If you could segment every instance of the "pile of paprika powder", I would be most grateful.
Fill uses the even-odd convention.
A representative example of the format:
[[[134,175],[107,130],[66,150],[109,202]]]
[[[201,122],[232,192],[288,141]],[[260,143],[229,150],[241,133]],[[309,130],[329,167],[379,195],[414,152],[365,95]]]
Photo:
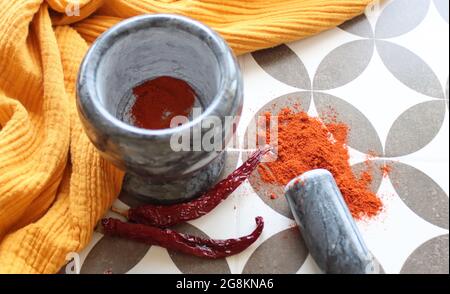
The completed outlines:
[[[278,157],[276,161],[262,164],[257,168],[261,178],[264,182],[281,185],[285,185],[295,177],[309,170],[321,168],[329,170],[333,175],[338,185],[352,215],[356,220],[365,217],[372,217],[378,214],[382,208],[382,201],[369,189],[372,179],[372,174],[367,170],[359,177],[355,176],[349,163],[349,155],[347,147],[348,128],[346,124],[333,122],[325,124],[317,118],[310,117],[307,113],[293,110],[289,108],[284,108],[278,114]],[[270,125],[271,112],[266,112],[266,125]],[[266,139],[270,140],[270,130],[267,130]]]

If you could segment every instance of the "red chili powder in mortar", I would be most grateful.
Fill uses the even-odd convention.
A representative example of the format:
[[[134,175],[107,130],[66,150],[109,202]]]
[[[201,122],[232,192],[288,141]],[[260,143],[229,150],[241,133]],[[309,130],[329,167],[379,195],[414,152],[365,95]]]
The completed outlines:
[[[340,123],[329,123],[324,125],[320,120],[310,117],[304,112],[295,112],[285,107],[278,115],[278,156],[277,161],[261,164],[258,170],[263,181],[274,184],[285,185],[293,178],[305,172],[313,169],[322,168],[329,170],[333,175],[354,218],[371,217],[379,213],[382,207],[381,200],[368,188],[373,178],[369,172],[364,172],[359,179],[355,176],[349,163],[349,156],[347,146],[348,125]],[[269,125],[271,113],[266,113],[266,125]],[[269,139],[269,129],[265,138]],[[330,139],[330,132],[333,136],[334,140]]]
[[[167,76],[163,76],[152,80],[147,81],[133,88],[133,93],[136,99],[131,111],[134,121],[134,125],[141,128],[150,129],[161,129],[170,128],[170,121],[176,116],[188,116],[192,109],[195,99],[195,92],[188,83],[182,80]]]

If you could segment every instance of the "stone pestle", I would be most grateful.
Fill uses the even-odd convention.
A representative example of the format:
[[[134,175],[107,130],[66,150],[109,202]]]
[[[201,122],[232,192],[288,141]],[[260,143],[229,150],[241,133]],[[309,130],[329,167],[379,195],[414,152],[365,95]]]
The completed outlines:
[[[292,180],[285,188],[285,196],[311,255],[321,270],[326,273],[335,274],[359,274],[376,273],[379,268],[371,253],[369,252],[331,173],[324,169],[317,169],[306,172]]]

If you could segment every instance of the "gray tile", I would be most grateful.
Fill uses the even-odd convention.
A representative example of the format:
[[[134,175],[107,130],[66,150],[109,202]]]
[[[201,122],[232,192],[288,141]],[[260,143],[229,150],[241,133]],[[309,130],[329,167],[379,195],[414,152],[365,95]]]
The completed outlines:
[[[280,185],[272,184],[263,182],[258,172],[255,172],[250,176],[249,181],[252,186],[254,190],[264,203],[270,207],[277,212],[286,217],[293,219],[291,211],[284,196],[284,186]]]
[[[358,40],[346,43],[334,49],[323,59],[318,68],[314,78],[313,86],[314,90],[326,90],[336,88],[344,85],[350,82],[359,76],[368,66],[373,54],[374,48],[374,44],[373,40]]]
[[[445,101],[441,100],[432,100],[415,105],[407,110],[398,117],[391,127],[388,133],[385,146],[385,155],[389,157],[403,156],[417,151],[421,149],[431,142],[438,133],[443,123],[445,116]]]
[[[144,256],[150,248],[152,246],[121,238],[108,236],[104,236],[91,250],[83,264],[80,273],[85,274],[102,274],[107,273],[120,274],[125,273],[132,269]]]
[[[371,25],[368,20],[365,14],[356,17],[343,23],[338,27],[343,30],[358,36],[366,38],[373,38],[373,31]]]
[[[423,244],[412,253],[404,264],[401,270],[401,274],[449,274],[449,235],[444,235],[431,239]]]
[[[449,79],[447,79],[447,81],[445,91],[445,97],[448,101],[449,99]]]
[[[408,49],[391,42],[376,40],[376,46],[379,54],[383,62],[389,71],[402,83],[412,89],[425,95],[437,98],[444,98],[443,90],[439,80],[428,64],[417,55]]]
[[[369,161],[359,163],[352,165],[352,170],[356,177],[360,178],[362,174],[362,173],[366,172],[370,173],[372,177],[372,181],[369,188],[373,193],[377,193],[380,186],[383,178],[382,167],[390,163],[383,160],[367,160]]]
[[[411,166],[398,162],[391,162],[392,170],[389,176],[393,186],[399,196],[406,205],[419,216],[431,223],[446,229],[449,229],[449,198],[443,190],[434,180],[424,173]]]
[[[288,46],[283,44],[276,47],[262,50],[252,53],[252,55],[255,60],[262,68],[266,72],[276,79],[288,85],[302,89],[309,90],[311,89],[311,83],[309,75],[306,68],[301,60]]]
[[[445,91],[445,98],[447,106],[448,109],[449,107],[449,80],[447,80]]]
[[[447,23],[449,22],[449,0],[434,0],[435,5],[438,11]]]
[[[278,233],[268,239],[257,248],[250,257],[247,262],[242,273],[245,274],[285,274],[296,273],[304,263],[308,254],[308,251],[298,228],[294,227]]]
[[[378,19],[376,24],[375,33],[375,38],[392,38],[406,33],[412,30],[420,24],[427,14],[430,2],[429,0],[395,0],[385,7]]]
[[[371,123],[361,111],[360,111],[351,104],[339,98],[326,93],[314,92],[314,102],[319,115],[327,123],[331,112],[336,113],[336,121],[346,123],[350,128],[348,136],[348,145],[353,148],[364,153],[374,152],[377,154],[383,154],[382,145],[378,135],[375,129]]]

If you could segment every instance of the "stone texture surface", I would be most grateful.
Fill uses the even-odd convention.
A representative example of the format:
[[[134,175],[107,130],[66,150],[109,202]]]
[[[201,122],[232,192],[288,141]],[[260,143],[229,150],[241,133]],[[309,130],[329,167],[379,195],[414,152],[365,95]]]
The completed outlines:
[[[181,16],[171,15],[143,15],[123,21],[106,32],[92,45],[81,66],[77,88],[77,103],[81,120],[91,141],[105,157],[119,167],[129,172],[125,187],[128,193],[143,196],[151,196],[151,201],[172,202],[183,201],[191,198],[210,186],[219,176],[223,166],[223,160],[214,160],[224,154],[215,150],[210,151],[203,147],[195,148],[194,134],[198,132],[201,138],[213,128],[202,125],[203,117],[212,116],[223,122],[226,116],[239,116],[242,110],[243,96],[243,82],[236,59],[224,40],[209,28],[195,21]],[[146,80],[165,75],[169,75],[187,81],[196,92],[198,103],[203,109],[199,116],[178,127],[160,130],[146,130],[127,124],[123,114],[126,110],[130,89]],[[220,128],[213,129],[222,146],[226,146],[232,126],[225,124]],[[189,150],[175,151],[170,140],[181,136],[187,134]]]
[[[373,267],[373,258],[368,250],[358,229],[337,186],[333,177],[329,171],[322,169],[317,169],[305,173],[292,180],[286,187],[285,196],[287,200],[307,246],[316,263],[325,273],[336,274],[367,274]]]

